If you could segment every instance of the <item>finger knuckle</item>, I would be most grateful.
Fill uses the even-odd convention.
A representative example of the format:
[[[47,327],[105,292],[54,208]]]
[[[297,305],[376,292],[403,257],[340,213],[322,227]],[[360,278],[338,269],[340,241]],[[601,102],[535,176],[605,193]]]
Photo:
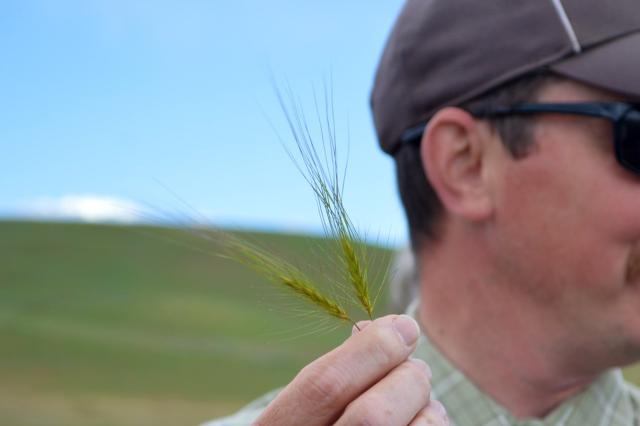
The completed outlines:
[[[346,391],[348,384],[348,380],[340,374],[336,368],[330,365],[321,367],[316,365],[311,364],[302,370],[301,375],[303,378],[298,388],[299,392],[305,400],[311,403],[319,410],[323,411],[338,404],[341,396]]]
[[[391,416],[384,416],[383,418],[377,417],[370,413],[364,413],[363,416],[355,420],[354,425],[363,426],[381,426],[390,424],[387,418]]]
[[[344,417],[346,420],[345,424],[361,426],[380,426],[390,424],[393,414],[393,413],[390,407],[382,401],[378,401],[377,398],[369,398],[368,402],[360,402],[356,404],[350,404],[345,411]]]
[[[374,343],[372,355],[375,357],[377,363],[384,366],[388,366],[396,364],[407,355],[403,352],[404,344],[399,344],[398,338],[392,330],[379,327],[374,332]]]
[[[405,369],[403,374],[409,377],[410,382],[414,383],[414,386],[417,390],[422,398],[428,400],[431,393],[431,383],[429,378],[423,368],[413,362],[407,361],[401,366]]]

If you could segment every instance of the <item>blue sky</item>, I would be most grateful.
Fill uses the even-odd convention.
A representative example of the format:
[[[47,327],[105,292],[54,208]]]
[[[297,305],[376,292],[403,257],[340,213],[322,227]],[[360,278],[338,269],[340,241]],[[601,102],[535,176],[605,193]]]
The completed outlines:
[[[402,2],[398,0],[367,0],[304,2],[290,0],[178,1],[3,0],[0,16],[0,142],[4,149],[1,157],[0,211],[4,216],[73,217],[83,203],[103,212],[93,218],[110,218],[109,204],[120,203],[133,212],[137,205],[151,205],[165,215],[192,214],[172,192],[216,223],[245,227],[295,231],[319,231],[320,224],[311,192],[281,147],[276,132],[288,138],[283,115],[277,104],[271,78],[291,84],[307,112],[313,113],[313,90],[321,91],[325,81],[332,80],[339,142],[345,155],[347,137],[350,143],[348,176],[345,189],[346,205],[356,223],[370,235],[390,236],[395,243],[406,241],[404,220],[395,188],[392,162],[377,147],[367,100],[382,47]]]

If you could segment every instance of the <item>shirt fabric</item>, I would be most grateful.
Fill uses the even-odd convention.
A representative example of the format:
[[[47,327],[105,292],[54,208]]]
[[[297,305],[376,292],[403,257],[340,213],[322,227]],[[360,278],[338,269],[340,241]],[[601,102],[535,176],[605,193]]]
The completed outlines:
[[[430,344],[423,332],[419,339],[413,357],[421,359],[429,364],[433,373],[431,398],[439,400],[446,407],[452,426],[628,426],[640,426],[640,390],[623,379],[621,370],[617,368],[606,371],[586,389],[565,401],[542,419],[517,420],[489,396],[483,393],[432,344]],[[276,397],[280,389],[267,394],[251,403],[234,415],[202,424],[202,426],[246,426],[251,424],[268,404]],[[408,314],[417,319],[418,305],[416,301],[408,310]]]

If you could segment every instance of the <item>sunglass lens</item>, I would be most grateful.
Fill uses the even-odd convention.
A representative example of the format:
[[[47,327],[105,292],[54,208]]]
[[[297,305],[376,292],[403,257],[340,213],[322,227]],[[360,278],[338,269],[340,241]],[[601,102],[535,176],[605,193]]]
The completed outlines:
[[[640,174],[640,111],[633,110],[626,114],[626,115],[618,126],[617,133],[617,154],[620,161],[623,165],[637,174]]]

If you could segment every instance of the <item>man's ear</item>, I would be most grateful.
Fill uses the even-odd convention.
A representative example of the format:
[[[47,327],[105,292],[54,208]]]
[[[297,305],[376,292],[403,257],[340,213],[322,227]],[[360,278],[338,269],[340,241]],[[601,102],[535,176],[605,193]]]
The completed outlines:
[[[488,219],[493,214],[493,202],[488,182],[486,178],[488,163],[487,159],[489,138],[490,134],[467,112],[458,108],[448,107],[438,111],[430,121],[421,141],[420,155],[428,178],[447,211],[453,215],[475,222]]]

